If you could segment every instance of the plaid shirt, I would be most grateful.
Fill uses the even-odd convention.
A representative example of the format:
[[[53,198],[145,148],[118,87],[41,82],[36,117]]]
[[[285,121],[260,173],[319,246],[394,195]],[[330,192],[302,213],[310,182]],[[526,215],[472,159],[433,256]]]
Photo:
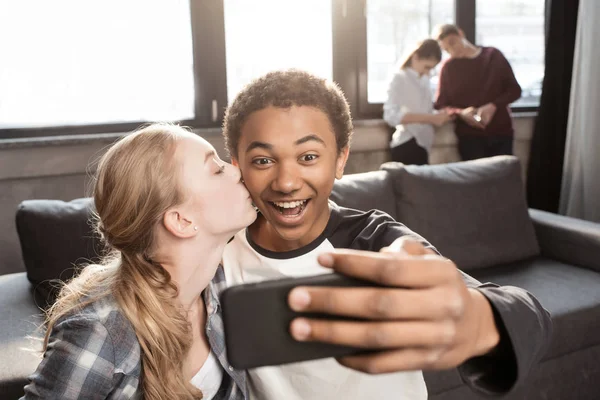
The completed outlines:
[[[140,384],[142,368],[141,351],[134,329],[129,321],[121,312],[114,298],[110,295],[87,306],[81,312],[62,319],[53,327],[44,357],[36,371],[30,378],[30,382],[25,388],[25,399],[138,399],[143,397]],[[223,269],[219,267],[215,276],[203,294],[207,310],[207,318],[206,331],[211,349],[219,360],[225,372],[220,390],[214,398],[219,399],[235,400],[247,398],[246,381],[246,373],[232,368],[228,363],[225,352],[224,331],[218,298],[219,292],[226,287]]]

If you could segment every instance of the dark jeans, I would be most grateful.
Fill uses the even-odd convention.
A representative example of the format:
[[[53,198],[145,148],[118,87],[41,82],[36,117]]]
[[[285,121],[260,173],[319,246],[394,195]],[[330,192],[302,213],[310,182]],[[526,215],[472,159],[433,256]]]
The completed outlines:
[[[513,136],[460,136],[458,139],[458,150],[463,161],[471,160],[499,155],[513,155]]]
[[[400,145],[390,148],[391,156],[393,161],[401,162],[408,165],[412,164],[415,165],[424,165],[428,164],[428,154],[427,150],[420,146],[413,137],[411,140]]]

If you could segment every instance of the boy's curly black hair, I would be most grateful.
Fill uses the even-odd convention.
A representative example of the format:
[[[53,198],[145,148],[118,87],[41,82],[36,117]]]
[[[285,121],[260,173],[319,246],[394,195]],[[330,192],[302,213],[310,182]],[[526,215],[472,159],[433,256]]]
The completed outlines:
[[[238,145],[242,127],[250,114],[268,107],[289,108],[293,106],[309,106],[319,109],[327,115],[336,138],[338,152],[348,146],[353,132],[353,128],[349,106],[342,91],[337,84],[304,71],[291,69],[289,70],[271,72],[249,83],[236,97],[225,113],[223,128],[225,143],[231,157],[237,157]]]

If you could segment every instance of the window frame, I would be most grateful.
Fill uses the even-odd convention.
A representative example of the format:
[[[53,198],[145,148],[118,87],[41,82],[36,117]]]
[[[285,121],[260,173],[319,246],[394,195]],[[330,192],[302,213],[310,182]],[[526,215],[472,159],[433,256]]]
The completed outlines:
[[[194,118],[172,122],[195,128],[211,128],[221,125],[227,101],[226,92],[224,15],[222,0],[205,0],[201,1],[189,0],[192,37],[193,65],[194,86],[195,90]],[[8,128],[0,129],[0,139],[16,139],[42,137],[129,132],[150,121],[126,122],[78,125],[54,126],[27,128]]]
[[[340,0],[341,4],[346,3],[348,8],[346,22],[354,28],[353,41],[347,40],[343,41],[349,46],[346,52],[355,51],[356,55],[356,68],[357,90],[354,98],[349,100],[357,105],[353,108],[355,119],[382,119],[383,103],[369,103],[368,98],[368,76],[367,43],[366,0]],[[476,0],[455,0],[455,24],[461,28],[469,41],[474,43],[476,36]],[[520,113],[525,112],[537,112],[539,106],[518,106],[511,106],[511,111]],[[340,75],[345,76],[350,75],[350,71],[340,71]],[[347,63],[346,69],[350,68]],[[351,90],[350,95],[355,93]]]
[[[190,16],[192,27],[193,65],[194,87],[195,91],[194,118],[175,122],[195,129],[208,128],[219,128],[222,124],[225,110],[228,104],[225,38],[224,0],[206,0],[200,1],[190,0]],[[366,0],[330,0],[332,9],[332,76],[346,95],[354,119],[381,119],[383,103],[368,103],[367,27],[366,20]],[[136,121],[124,123],[113,123],[25,128],[12,128],[0,129],[0,140],[55,136],[127,132],[135,129],[148,121]],[[455,0],[455,23],[462,28],[468,40],[474,42],[476,35],[476,0]],[[525,112],[537,112],[539,106],[513,106],[512,111],[520,113]]]

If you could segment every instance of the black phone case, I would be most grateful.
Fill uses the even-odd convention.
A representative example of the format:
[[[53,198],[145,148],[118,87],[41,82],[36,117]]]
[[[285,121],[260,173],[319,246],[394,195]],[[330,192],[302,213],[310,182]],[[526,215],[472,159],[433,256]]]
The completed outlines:
[[[241,285],[228,288],[221,295],[227,355],[230,364],[237,369],[245,369],[331,357],[337,357],[368,352],[364,349],[314,342],[298,342],[289,334],[289,327],[292,320],[298,316],[340,320],[349,318],[311,313],[296,313],[288,307],[287,298],[291,289],[298,286],[377,287],[377,284],[333,273],[302,278],[288,278]]]

